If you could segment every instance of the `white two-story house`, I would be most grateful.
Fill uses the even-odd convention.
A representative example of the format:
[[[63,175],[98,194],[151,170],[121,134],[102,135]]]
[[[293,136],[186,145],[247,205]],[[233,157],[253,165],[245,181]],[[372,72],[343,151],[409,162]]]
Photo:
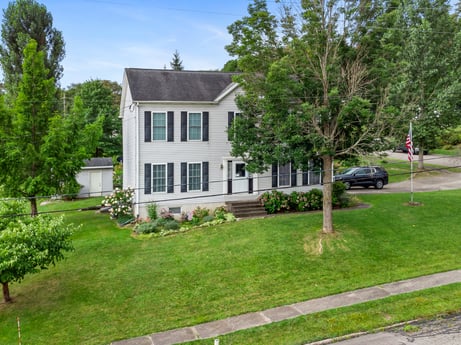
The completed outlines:
[[[232,79],[233,73],[165,70],[126,68],[123,76],[121,106],[121,118],[123,122],[123,187],[135,189],[134,214],[142,218],[147,216],[146,208],[148,204],[156,202],[158,210],[165,209],[178,214],[190,211],[199,206],[213,209],[228,201],[244,199],[255,199],[264,192],[275,188],[300,189],[308,190],[321,181],[317,173],[292,170],[289,164],[281,166],[274,163],[265,174],[250,174],[245,168],[245,163],[237,157],[231,157],[231,142],[227,130],[234,118],[239,112],[235,102],[236,95],[243,90]]]

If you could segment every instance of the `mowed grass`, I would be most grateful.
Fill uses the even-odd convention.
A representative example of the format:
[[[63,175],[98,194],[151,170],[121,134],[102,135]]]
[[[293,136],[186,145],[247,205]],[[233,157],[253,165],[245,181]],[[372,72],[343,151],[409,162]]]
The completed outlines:
[[[130,229],[121,229],[104,214],[88,211],[66,211],[66,221],[83,226],[74,236],[75,251],[67,254],[67,258],[48,270],[27,277],[23,282],[9,286],[14,304],[0,304],[0,344],[14,344],[18,342],[16,317],[21,319],[22,344],[107,344],[114,341],[223,318],[350,290],[442,271],[460,268],[461,229],[460,190],[416,194],[415,199],[422,206],[407,206],[409,194],[377,194],[360,196],[369,208],[335,211],[334,216],[335,236],[321,236],[319,232],[322,222],[322,213],[287,214],[263,219],[245,220],[216,227],[202,228],[169,237],[140,240],[133,237]],[[425,296],[421,293],[411,298],[450,301],[449,305],[427,303],[432,312],[450,310],[461,301],[458,285],[449,289],[438,289]],[[295,327],[303,328],[303,320],[309,320],[310,316],[263,328],[271,336],[272,344],[288,344],[285,334]],[[370,304],[339,312],[338,318],[349,311],[356,318],[347,327],[371,327],[374,307]],[[417,315],[408,312],[408,299],[398,298],[384,308],[383,317],[386,322]],[[46,209],[78,208],[79,202],[46,205]],[[255,330],[245,344],[260,343],[261,331]],[[336,314],[332,311],[325,314],[325,322]],[[100,203],[89,199],[85,206]],[[392,309],[405,311],[405,317]],[[336,329],[329,333],[342,333]],[[420,314],[431,314],[426,310]]]

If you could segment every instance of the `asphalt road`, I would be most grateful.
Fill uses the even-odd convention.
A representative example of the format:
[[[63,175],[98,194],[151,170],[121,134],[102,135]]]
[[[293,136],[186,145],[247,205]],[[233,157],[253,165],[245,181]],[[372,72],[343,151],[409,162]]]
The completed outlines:
[[[338,339],[333,339],[321,342],[310,344],[321,345],[331,344],[342,345],[430,345],[461,345],[461,315],[451,315],[451,316],[430,321],[424,321],[414,322],[410,324],[402,325],[390,328],[383,332],[373,333],[350,338],[346,340],[338,341]]]

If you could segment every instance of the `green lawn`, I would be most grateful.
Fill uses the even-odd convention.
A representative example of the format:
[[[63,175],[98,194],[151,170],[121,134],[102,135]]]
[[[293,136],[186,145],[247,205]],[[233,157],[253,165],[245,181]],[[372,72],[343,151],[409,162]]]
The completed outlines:
[[[89,211],[66,212],[68,222],[84,225],[75,235],[75,250],[53,268],[28,277],[19,284],[12,284],[10,290],[15,302],[9,305],[0,304],[0,344],[18,343],[16,317],[20,316],[22,344],[107,344],[112,341],[195,324],[373,285],[437,272],[460,268],[459,253],[461,238],[459,203],[461,190],[428,193],[416,193],[415,198],[422,206],[406,206],[409,196],[405,194],[386,194],[362,195],[361,199],[372,206],[365,209],[336,211],[333,218],[338,233],[332,237],[320,237],[321,213],[292,214],[262,219],[246,220],[217,227],[202,228],[174,236],[140,241],[132,237],[130,229],[120,229],[104,215]],[[410,313],[409,298],[397,297],[383,301],[318,315],[319,325],[333,318],[343,321],[347,330],[371,327],[417,316],[417,308]],[[272,344],[288,344],[285,339],[293,339],[293,345],[309,338],[304,330],[299,332],[301,338],[285,337],[294,329],[303,329],[312,315],[247,332],[244,343],[236,336],[234,344],[263,344],[262,334],[271,334]],[[427,315],[459,308],[461,299],[459,285],[412,295],[413,301],[442,301],[438,303],[428,302],[419,315]],[[80,202],[50,204],[42,210],[79,209]],[[345,328],[327,327],[325,323],[322,335],[315,333],[317,338],[345,332]],[[88,200],[85,206],[95,205],[100,201]],[[347,322],[347,313],[352,313],[354,322]],[[373,314],[381,311],[383,323]],[[321,241],[323,252],[319,251]]]

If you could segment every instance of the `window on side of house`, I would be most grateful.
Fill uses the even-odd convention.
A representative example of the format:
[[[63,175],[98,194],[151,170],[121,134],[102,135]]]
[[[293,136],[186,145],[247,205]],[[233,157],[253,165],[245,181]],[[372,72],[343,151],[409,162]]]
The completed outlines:
[[[189,113],[188,120],[188,136],[189,140],[202,140],[202,113]]]
[[[165,141],[166,139],[167,125],[166,117],[166,113],[164,112],[153,112],[152,115],[152,123],[153,127],[152,138],[155,141]]]
[[[278,179],[280,188],[281,187],[290,186],[291,184],[291,164],[290,163],[283,165],[279,165],[279,171],[278,169],[279,175],[279,179]]]
[[[166,171],[166,164],[154,164],[152,167],[152,190],[154,193],[157,192],[166,192],[166,180],[167,176]]]
[[[201,189],[202,175],[202,171],[201,170],[202,164],[200,163],[189,163],[188,166],[188,190],[191,191],[200,191]]]

